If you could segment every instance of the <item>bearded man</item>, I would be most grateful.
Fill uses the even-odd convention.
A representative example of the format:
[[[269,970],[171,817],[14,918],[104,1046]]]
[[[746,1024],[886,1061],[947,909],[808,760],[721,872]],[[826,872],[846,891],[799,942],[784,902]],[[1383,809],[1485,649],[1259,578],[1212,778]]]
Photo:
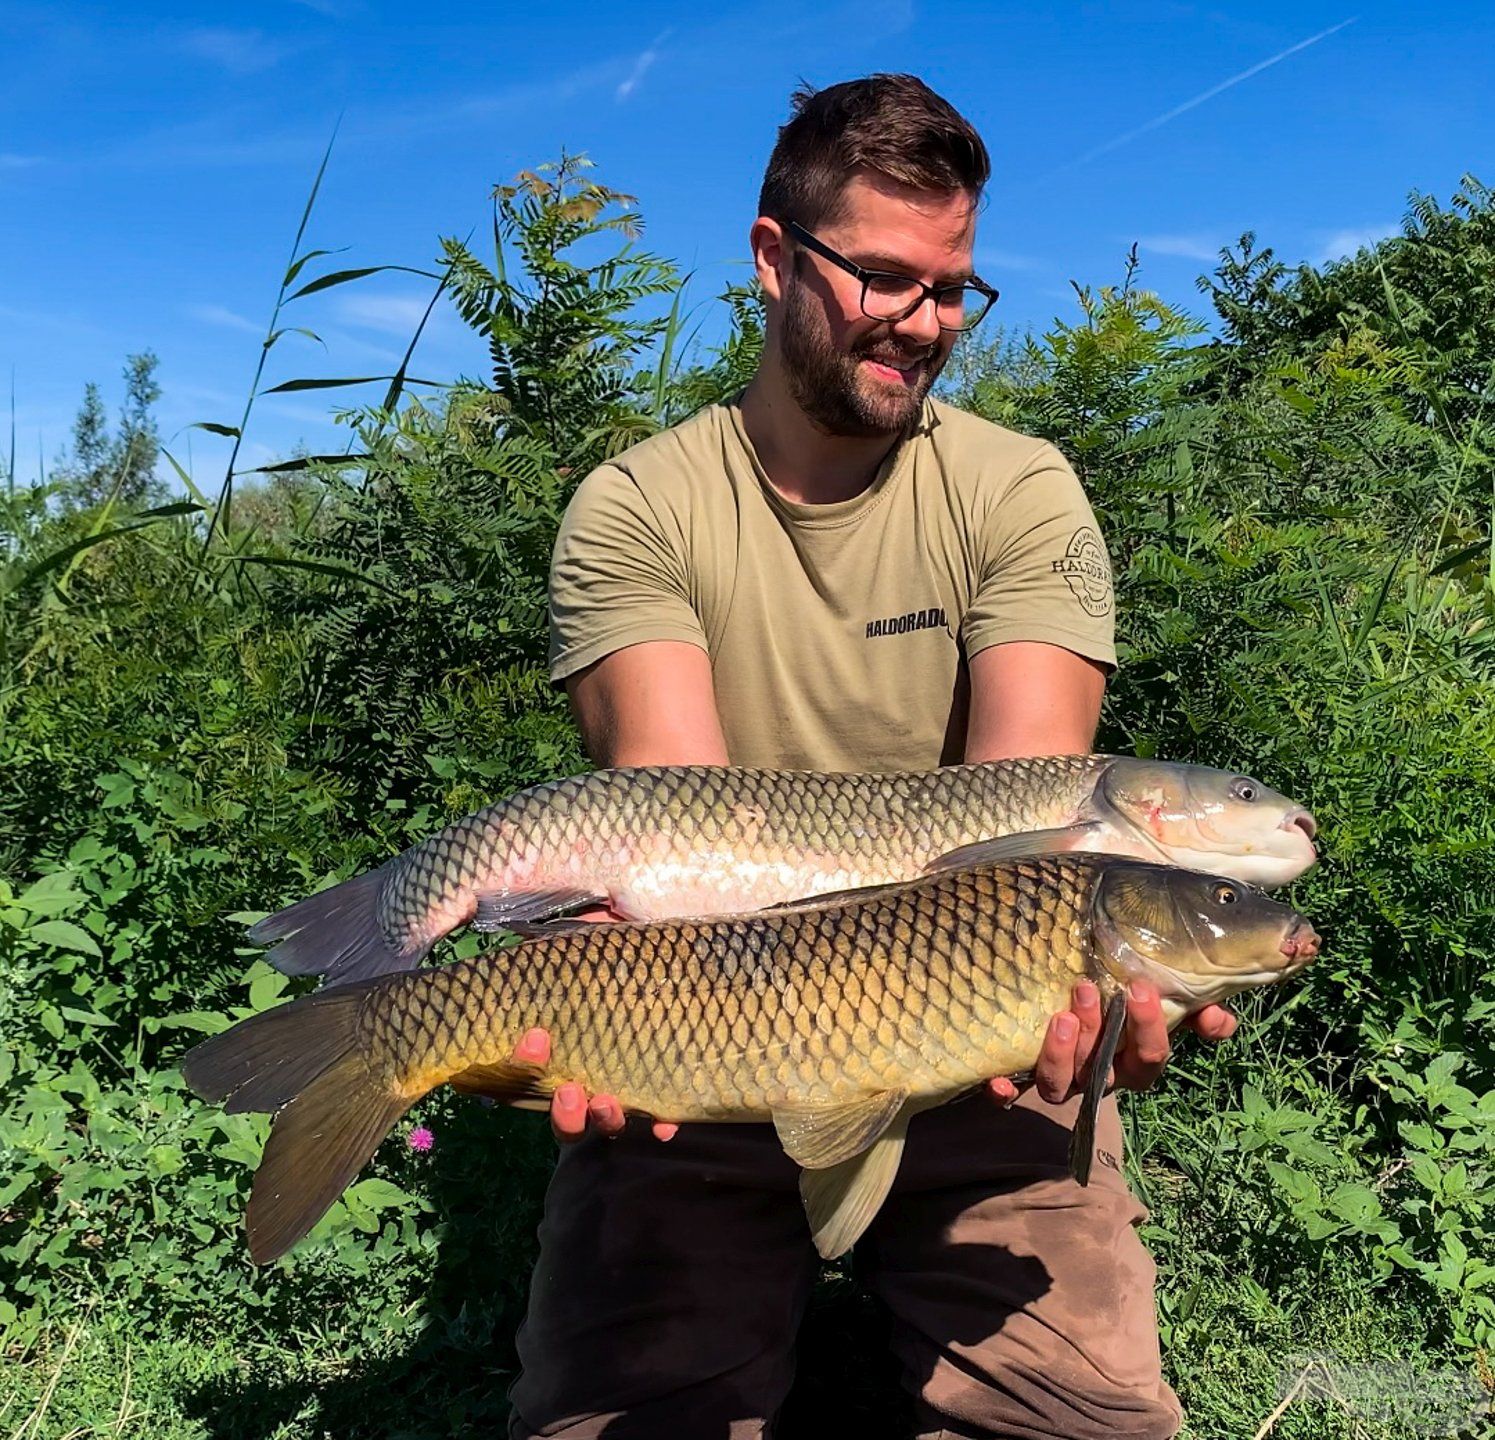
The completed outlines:
[[[768,166],[750,242],[768,317],[763,362],[746,392],[640,444],[582,481],[562,523],[551,570],[552,678],[566,685],[590,755],[600,766],[676,764],[891,770],[1090,750],[1115,649],[1105,548],[1081,486],[1058,450],[933,401],[929,393],[956,340],[997,298],[972,272],[977,207],[990,167],[980,136],[950,105],[912,76],[882,75],[797,94]],[[857,1251],[858,1271],[887,1305],[920,1436],[1162,1440],[1177,1433],[1181,1409],[1161,1374],[1151,1260],[1135,1233],[1145,1214],[1121,1175],[1122,1133],[1114,1095],[1101,1105],[1097,1167],[1088,1189],[1071,1179],[1066,1158],[1081,1080],[1101,1019],[1096,987],[1085,982],[1050,1025],[1032,1089],[992,1082],[999,1105],[975,1099],[916,1116],[894,1189]],[[794,1336],[817,1265],[791,1163],[768,1126],[626,1124],[617,1100],[565,1085],[555,1094],[551,1123],[565,1143],[548,1196],[513,1402],[511,1437],[732,1440],[769,1433],[792,1377]],[[1134,982],[1114,1079],[1125,1088],[1151,1085],[1169,1052],[1157,989]],[[1233,1031],[1234,1017],[1213,1006],[1192,1023],[1215,1039]],[[549,1038],[532,1032],[518,1058],[545,1061]]]

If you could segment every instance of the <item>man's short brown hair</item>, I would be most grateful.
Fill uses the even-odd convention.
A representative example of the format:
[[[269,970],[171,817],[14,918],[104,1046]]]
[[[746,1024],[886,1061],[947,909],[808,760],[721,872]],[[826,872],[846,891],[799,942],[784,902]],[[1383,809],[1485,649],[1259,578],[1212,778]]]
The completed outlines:
[[[858,168],[866,168],[897,182],[923,190],[969,193],[975,204],[990,174],[990,160],[980,136],[956,109],[913,75],[879,73],[817,91],[805,85],[792,95],[792,118],[781,127],[760,192],[759,213],[785,222],[792,220],[810,228],[834,216],[848,177]]]

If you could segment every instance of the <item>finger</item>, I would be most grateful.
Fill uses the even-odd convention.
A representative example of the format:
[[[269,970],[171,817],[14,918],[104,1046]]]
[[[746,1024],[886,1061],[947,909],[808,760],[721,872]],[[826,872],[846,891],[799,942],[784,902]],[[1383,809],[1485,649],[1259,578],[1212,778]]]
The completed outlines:
[[[615,1136],[623,1130],[625,1123],[624,1111],[619,1101],[611,1095],[600,1094],[593,1097],[587,1107],[588,1117],[600,1134],[611,1137]]]
[[[559,1142],[565,1144],[579,1140],[585,1134],[587,1119],[587,1102],[585,1092],[579,1084],[569,1082],[557,1088],[552,1098],[550,1114],[553,1133]]]
[[[1167,1024],[1158,990],[1150,982],[1135,980],[1128,986],[1127,1027],[1114,1067],[1115,1083],[1120,1088],[1144,1090],[1154,1084],[1164,1068],[1170,1052]]]
[[[679,1124],[668,1122],[654,1122],[651,1127],[654,1137],[661,1141],[669,1141],[675,1136],[679,1129]]]
[[[537,1027],[525,1032],[512,1054],[515,1061],[542,1066],[549,1064],[551,1049],[550,1037],[547,1031]]]
[[[1076,1043],[1075,1070],[1077,1078],[1083,1076],[1085,1068],[1098,1040],[1103,1024],[1103,1017],[1098,988],[1092,981],[1081,981],[1073,989],[1071,1009],[1078,1019],[1079,1027]]]
[[[1011,1079],[1007,1077],[997,1077],[988,1081],[988,1089],[993,1098],[1006,1109],[1017,1099],[1018,1089]]]
[[[1214,1042],[1222,1041],[1233,1035],[1238,1027],[1238,1017],[1228,1009],[1217,1005],[1209,1005],[1187,1019],[1185,1023],[1204,1039]]]
[[[1051,1018],[1034,1072],[1036,1085],[1042,1098],[1049,1103],[1060,1104],[1069,1097],[1073,1087],[1075,1075],[1075,1048],[1079,1030],[1079,1023],[1075,1015],[1066,1011]]]

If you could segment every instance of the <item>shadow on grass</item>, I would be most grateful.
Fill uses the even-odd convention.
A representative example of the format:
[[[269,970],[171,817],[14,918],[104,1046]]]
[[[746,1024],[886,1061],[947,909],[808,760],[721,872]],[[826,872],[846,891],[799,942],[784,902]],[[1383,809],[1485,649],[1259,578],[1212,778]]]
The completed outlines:
[[[507,1433],[507,1392],[517,1373],[514,1333],[523,1318],[546,1184],[553,1164],[554,1146],[540,1117],[458,1103],[430,1158],[424,1188],[446,1220],[422,1308],[427,1324],[397,1353],[354,1366],[335,1377],[274,1374],[262,1366],[252,1377],[221,1375],[180,1393],[180,1403],[213,1440],[317,1440],[501,1440]],[[858,1440],[907,1440],[915,1414],[889,1349],[891,1325],[885,1307],[862,1287],[844,1264],[823,1272],[812,1293],[798,1337],[796,1378],[773,1430],[775,1440],[808,1440],[825,1435],[855,1435]],[[1048,1288],[1047,1272],[1036,1261],[1021,1279],[1036,1297]],[[949,1339],[969,1342],[982,1337],[960,1334]]]

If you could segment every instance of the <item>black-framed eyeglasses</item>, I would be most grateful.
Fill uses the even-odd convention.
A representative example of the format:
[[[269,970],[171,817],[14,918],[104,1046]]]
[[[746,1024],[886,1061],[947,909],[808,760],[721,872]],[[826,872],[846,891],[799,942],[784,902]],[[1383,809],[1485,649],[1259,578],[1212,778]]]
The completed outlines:
[[[786,228],[799,244],[829,261],[862,282],[861,309],[868,318],[895,323],[906,319],[922,306],[926,299],[934,298],[937,322],[942,330],[958,332],[975,328],[999,297],[999,290],[974,277],[961,283],[933,287],[903,274],[866,269],[837,252],[795,221],[788,221]]]

